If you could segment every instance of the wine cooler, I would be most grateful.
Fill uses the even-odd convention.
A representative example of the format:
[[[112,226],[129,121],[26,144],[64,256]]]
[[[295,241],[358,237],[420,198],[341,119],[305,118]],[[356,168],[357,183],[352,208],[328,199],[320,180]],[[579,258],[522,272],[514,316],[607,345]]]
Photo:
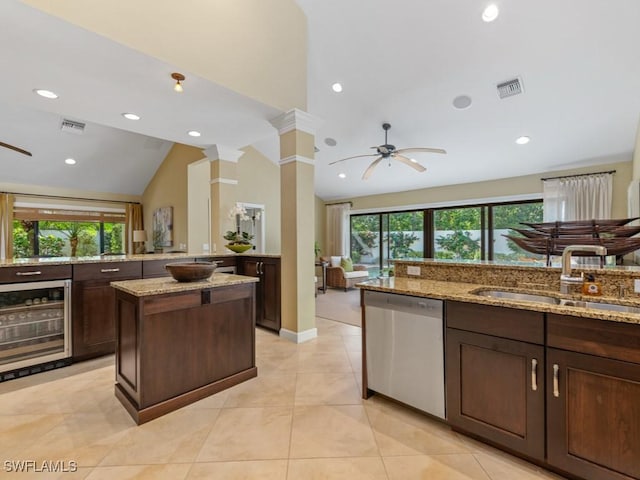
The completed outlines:
[[[0,285],[0,381],[14,378],[64,365],[70,363],[71,353],[70,308],[71,280],[58,280],[4,285]]]

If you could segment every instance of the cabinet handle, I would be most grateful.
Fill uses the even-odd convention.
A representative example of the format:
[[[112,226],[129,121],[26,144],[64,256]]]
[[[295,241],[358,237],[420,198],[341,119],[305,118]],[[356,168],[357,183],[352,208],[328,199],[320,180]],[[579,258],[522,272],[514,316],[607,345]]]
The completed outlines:
[[[537,367],[538,363],[537,359],[533,358],[531,361],[531,387],[532,391],[537,391]]]
[[[263,262],[258,262],[257,265],[257,270],[258,275],[262,275],[263,271],[262,265],[263,267]]]
[[[554,397],[558,397],[560,396],[559,387],[559,372],[560,368],[559,368],[558,364],[554,364],[553,367],[553,393]]]
[[[101,273],[105,273],[118,272],[120,271],[120,268],[109,268],[107,269],[101,269]]]
[[[40,275],[43,273],[40,271],[34,271],[30,272],[16,272],[16,275],[19,276],[29,276]]]

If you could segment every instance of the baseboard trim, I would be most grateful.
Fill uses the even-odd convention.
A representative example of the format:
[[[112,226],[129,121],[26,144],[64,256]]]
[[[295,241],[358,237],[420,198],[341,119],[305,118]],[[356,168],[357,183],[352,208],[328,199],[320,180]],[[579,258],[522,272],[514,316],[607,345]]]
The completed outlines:
[[[279,332],[279,336],[294,343],[303,343],[312,339],[317,338],[317,328],[310,329],[300,332],[296,332],[281,328]]]

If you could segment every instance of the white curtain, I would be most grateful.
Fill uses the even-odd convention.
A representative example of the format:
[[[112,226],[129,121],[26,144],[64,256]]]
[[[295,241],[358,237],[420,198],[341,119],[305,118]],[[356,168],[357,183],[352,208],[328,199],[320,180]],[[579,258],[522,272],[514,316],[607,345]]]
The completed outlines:
[[[543,204],[544,212],[543,217],[545,222],[556,221],[586,220],[597,219],[611,219],[613,173],[600,173],[591,175],[581,175],[547,180],[543,180]]]
[[[350,214],[350,203],[327,205],[326,216],[327,221],[326,230],[326,243],[327,255],[332,256],[347,256],[349,251],[349,236],[350,228],[349,224]]]

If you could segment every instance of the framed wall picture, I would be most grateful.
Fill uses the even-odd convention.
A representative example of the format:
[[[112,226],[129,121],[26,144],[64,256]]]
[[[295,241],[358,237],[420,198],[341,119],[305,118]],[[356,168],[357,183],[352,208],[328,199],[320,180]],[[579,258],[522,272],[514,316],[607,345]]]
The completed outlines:
[[[153,215],[153,241],[154,247],[168,247],[173,245],[173,208],[169,206],[167,207],[161,207],[154,210]]]

